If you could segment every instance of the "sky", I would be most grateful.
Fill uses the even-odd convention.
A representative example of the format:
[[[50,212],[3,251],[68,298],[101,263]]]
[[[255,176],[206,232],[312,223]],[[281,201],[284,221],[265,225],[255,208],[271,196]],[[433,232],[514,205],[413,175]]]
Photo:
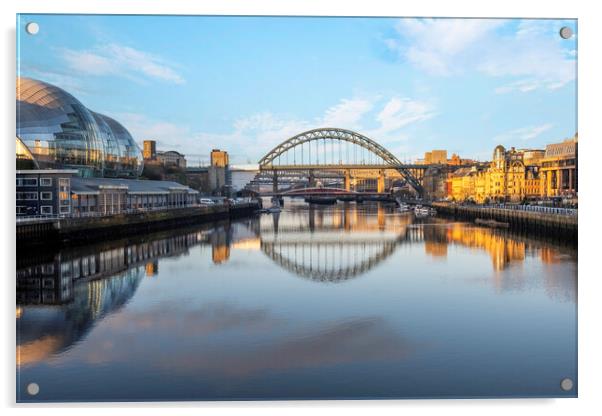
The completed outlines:
[[[541,148],[574,135],[577,130],[576,97],[577,25],[575,20],[273,17],[46,15],[20,15],[17,25],[17,74],[46,81],[67,90],[89,108],[117,119],[130,131],[140,146],[145,139],[155,139],[159,150],[180,150],[192,166],[207,162],[211,148],[228,150],[232,165],[253,164],[277,144],[305,130],[322,127],[338,127],[353,130],[377,141],[403,161],[415,160],[431,149],[446,149],[465,158],[490,160],[494,147]],[[25,34],[25,25],[33,20],[41,27],[37,35]],[[561,39],[558,31],[565,25],[574,31],[572,39]]]

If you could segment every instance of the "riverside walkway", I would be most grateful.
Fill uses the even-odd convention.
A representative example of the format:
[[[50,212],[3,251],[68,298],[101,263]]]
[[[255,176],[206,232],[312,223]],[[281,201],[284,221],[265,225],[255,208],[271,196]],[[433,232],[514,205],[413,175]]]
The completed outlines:
[[[200,205],[187,207],[156,210],[137,210],[108,215],[86,215],[53,217],[19,218],[16,224],[16,235],[17,243],[45,243],[55,241],[67,241],[90,240],[112,236],[124,236],[135,232],[166,228],[187,224],[200,223],[250,215],[260,207],[257,201],[232,205],[223,204],[209,205]]]
[[[499,205],[459,205],[447,203],[435,202],[430,205],[436,209],[438,214],[449,215],[459,218],[473,220],[479,219],[486,220],[492,220],[503,223],[507,223],[513,229],[526,232],[544,233],[577,241],[578,223],[578,209],[572,209],[551,207],[516,205],[503,204]]]

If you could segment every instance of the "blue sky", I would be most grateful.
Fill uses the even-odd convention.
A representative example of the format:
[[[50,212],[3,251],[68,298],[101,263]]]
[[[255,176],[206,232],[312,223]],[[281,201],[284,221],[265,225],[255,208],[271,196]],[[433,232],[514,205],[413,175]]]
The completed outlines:
[[[576,35],[565,41],[557,34],[561,26],[569,26],[577,33],[576,20],[337,18],[149,16],[21,15],[18,24],[18,73],[64,87],[92,110],[116,117],[141,144],[144,139],[157,139],[159,149],[175,149],[187,155],[191,165],[206,161],[212,147],[228,150],[233,164],[255,163],[274,145],[302,131],[323,126],[349,128],[378,141],[402,160],[416,159],[429,150],[442,148],[468,158],[489,159],[496,144],[535,149],[573,135],[576,130]],[[25,35],[24,26],[32,20],[41,25],[36,36]]]

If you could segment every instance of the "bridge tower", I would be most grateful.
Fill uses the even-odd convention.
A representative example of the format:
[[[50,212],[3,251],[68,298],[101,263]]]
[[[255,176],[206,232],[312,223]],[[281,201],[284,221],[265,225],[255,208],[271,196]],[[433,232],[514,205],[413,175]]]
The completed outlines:
[[[377,185],[377,192],[380,193],[384,193],[385,191],[385,172],[384,170],[380,170],[379,173]]]
[[[273,173],[273,193],[278,193],[278,171],[274,170]]]
[[[346,191],[350,191],[351,189],[351,177],[350,172],[349,170],[345,170],[344,175],[345,173],[344,180],[344,187]]]

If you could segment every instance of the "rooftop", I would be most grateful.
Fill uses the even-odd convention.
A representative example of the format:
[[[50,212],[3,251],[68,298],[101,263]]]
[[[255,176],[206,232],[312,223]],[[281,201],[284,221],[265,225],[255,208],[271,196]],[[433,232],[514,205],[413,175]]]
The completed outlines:
[[[178,154],[176,155],[180,156],[184,157],[185,155],[178,152],[179,151],[172,150],[169,150],[165,151],[157,151],[157,155],[175,154]]]
[[[462,167],[453,172],[452,176],[453,175],[455,177],[460,177],[469,175],[475,172],[471,167]]]
[[[71,169],[33,169],[29,170],[17,170],[16,173],[17,175],[22,174],[77,174],[79,170]]]
[[[184,185],[171,181],[142,180],[126,179],[96,178],[71,178],[71,191],[75,193],[97,193],[101,189],[126,189],[128,193],[163,194],[168,194],[173,191],[185,191],[188,193],[197,193],[199,192]]]

